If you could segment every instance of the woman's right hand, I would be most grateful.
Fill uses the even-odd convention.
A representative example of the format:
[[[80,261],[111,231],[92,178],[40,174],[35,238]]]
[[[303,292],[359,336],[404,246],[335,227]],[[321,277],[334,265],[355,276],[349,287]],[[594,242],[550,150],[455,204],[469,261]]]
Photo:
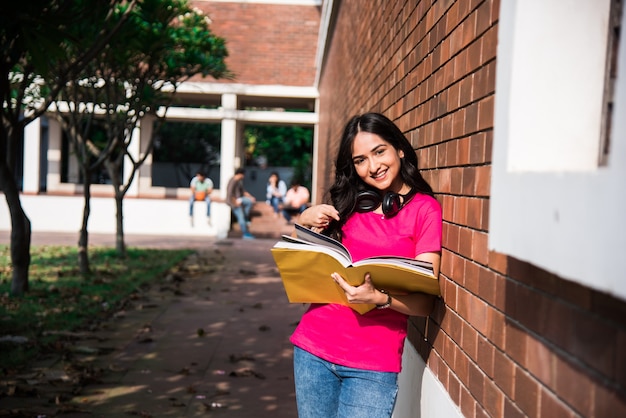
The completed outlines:
[[[339,213],[332,205],[324,204],[308,207],[300,216],[299,223],[305,226],[322,229],[326,228],[333,219],[339,221]]]

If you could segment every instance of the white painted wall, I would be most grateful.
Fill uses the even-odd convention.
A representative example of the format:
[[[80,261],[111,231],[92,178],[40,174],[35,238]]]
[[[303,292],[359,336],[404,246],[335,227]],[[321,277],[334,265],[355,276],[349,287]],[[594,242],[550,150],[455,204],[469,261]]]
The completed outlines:
[[[512,32],[512,48],[508,51],[511,59],[511,82],[508,87],[510,98],[506,107],[508,114],[508,127],[506,134],[508,140],[507,167],[509,171],[553,172],[594,170],[598,167],[604,86],[607,49],[606,45],[610,0],[528,0],[515,3],[515,25],[499,30]],[[496,99],[500,92],[497,88]]]
[[[463,418],[461,411],[454,403],[443,386],[430,370],[411,344],[407,341],[404,348],[402,370],[398,378],[399,388],[398,396],[392,418]]]
[[[39,191],[40,163],[39,165],[40,156],[41,136],[41,121],[39,118],[26,125],[24,133],[24,149],[23,170],[24,174],[23,179],[23,188],[24,192],[35,193]]]
[[[597,116],[598,71],[604,72],[604,67],[584,65],[585,60],[597,60],[597,54],[589,54],[592,46],[601,53],[607,46],[599,43],[597,33],[606,27],[606,18],[598,18],[598,14],[607,7],[608,0],[554,0],[547,2],[540,0],[508,0],[501,2],[498,40],[493,158],[490,205],[489,248],[536,265],[561,277],[626,299],[626,283],[621,272],[626,271],[626,114],[626,40],[621,37],[610,153],[607,166],[590,166],[588,161],[598,159],[587,146],[600,141],[601,128]],[[540,42],[526,33],[536,30],[538,24],[551,25],[552,38],[561,31],[566,35]],[[551,89],[545,81],[567,79],[570,92],[562,97],[561,87]],[[570,109],[592,104],[593,109],[583,112],[562,112],[563,99],[573,102]],[[529,141],[532,154],[520,156],[516,142]],[[544,123],[553,124],[548,136],[543,135]],[[571,133],[572,126],[585,135],[574,138]],[[572,30],[572,21],[578,34],[574,39],[567,36]],[[552,51],[562,59],[554,60],[545,58]],[[541,19],[528,19],[529,12],[542,15]],[[579,40],[588,34],[593,46]],[[533,95],[520,94],[521,89],[530,89]],[[543,122],[532,115],[547,115]],[[542,140],[537,143],[532,137],[540,135]],[[589,80],[580,79],[583,74],[588,74]],[[545,86],[540,90],[532,87],[537,85]],[[626,27],[624,14],[621,27]]]
[[[200,236],[223,238],[227,236],[230,224],[230,208],[223,203],[212,203],[211,210],[212,227],[206,221],[206,207],[204,202],[196,202],[194,210],[194,224],[192,228],[188,213],[189,208],[187,200],[167,199],[133,199],[124,199],[124,228],[126,234]],[[81,223],[83,207],[83,198],[78,196],[68,196],[20,195],[23,209],[31,221],[32,230],[42,232],[79,232]],[[114,234],[116,229],[115,210],[115,201],[113,197],[102,198],[91,197],[91,210],[88,227],[89,233],[103,233]],[[4,196],[0,193],[0,230],[11,231],[11,220]]]

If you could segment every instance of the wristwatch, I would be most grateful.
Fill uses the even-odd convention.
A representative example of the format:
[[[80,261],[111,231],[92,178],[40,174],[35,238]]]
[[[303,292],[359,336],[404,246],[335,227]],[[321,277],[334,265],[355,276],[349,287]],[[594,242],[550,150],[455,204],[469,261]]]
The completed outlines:
[[[390,307],[392,302],[392,298],[391,295],[389,295],[387,291],[380,289],[378,289],[379,291],[380,292],[387,295],[387,300],[385,304],[380,305],[376,305],[376,308],[379,309],[386,309]]]

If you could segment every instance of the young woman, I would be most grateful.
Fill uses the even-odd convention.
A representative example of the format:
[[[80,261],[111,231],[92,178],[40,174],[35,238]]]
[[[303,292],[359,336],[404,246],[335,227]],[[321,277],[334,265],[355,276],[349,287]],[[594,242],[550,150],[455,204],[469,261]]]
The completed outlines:
[[[394,123],[381,114],[367,113],[352,118],[345,126],[335,164],[335,181],[330,190],[331,203],[312,206],[301,214],[300,223],[342,241],[356,260],[377,255],[405,256],[431,262],[437,277],[440,269],[442,219],[440,206],[433,196],[432,189],[419,173],[416,154],[410,143]],[[334,304],[312,304],[302,318],[290,340],[294,345],[294,368],[297,404],[300,418],[325,417],[375,418],[391,416],[395,402],[408,316],[428,316],[433,309],[434,297],[423,293],[407,294],[390,294],[372,285],[376,278],[365,275],[363,284],[355,288],[349,285],[336,273],[331,276],[343,290],[351,303],[376,304],[378,308],[361,315],[348,307]]]
[[[274,211],[274,217],[279,217],[283,200],[287,191],[287,188],[285,182],[279,178],[278,172],[272,172],[268,179],[266,190],[266,195],[267,203],[271,205]]]

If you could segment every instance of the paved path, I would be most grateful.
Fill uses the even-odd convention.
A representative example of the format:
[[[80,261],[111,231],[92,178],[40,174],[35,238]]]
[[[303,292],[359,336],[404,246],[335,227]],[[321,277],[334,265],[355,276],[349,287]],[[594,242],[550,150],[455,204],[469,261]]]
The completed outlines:
[[[186,247],[196,249],[197,253],[186,261],[180,272],[152,288],[117,316],[94,332],[98,338],[81,341],[75,344],[99,350],[100,355],[84,354],[80,361],[99,372],[96,382],[89,382],[75,395],[65,393],[59,406],[49,402],[56,397],[49,387],[40,389],[41,399],[15,396],[0,399],[0,416],[8,416],[2,413],[17,408],[34,414],[16,416],[56,416],[65,407],[63,417],[116,417],[129,416],[152,417],[296,417],[292,372],[292,347],[288,339],[306,306],[288,303],[270,251],[275,239],[254,240],[143,236],[127,236],[126,245],[163,248]],[[33,233],[32,244],[76,244],[77,235],[68,234]],[[57,361],[43,367],[37,379],[44,381],[47,373],[71,377],[70,371]],[[91,234],[90,245],[113,245],[113,236]],[[1,233],[0,242],[8,243],[8,233]],[[27,385],[27,376],[22,376],[20,384]]]

